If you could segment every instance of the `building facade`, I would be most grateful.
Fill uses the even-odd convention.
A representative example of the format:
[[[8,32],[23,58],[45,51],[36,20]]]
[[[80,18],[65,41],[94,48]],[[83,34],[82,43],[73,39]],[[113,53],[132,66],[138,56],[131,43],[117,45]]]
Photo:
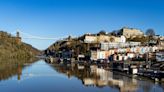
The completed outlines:
[[[114,42],[118,43],[119,42],[126,41],[125,37],[121,36],[121,37],[112,36],[108,35],[97,35],[99,36],[95,35],[86,35],[84,38],[84,42],[87,43],[95,43],[108,42]]]
[[[121,35],[123,35],[127,38],[132,38],[130,37],[134,38],[132,37],[142,36],[145,34],[140,30],[132,28],[122,28],[120,34]]]

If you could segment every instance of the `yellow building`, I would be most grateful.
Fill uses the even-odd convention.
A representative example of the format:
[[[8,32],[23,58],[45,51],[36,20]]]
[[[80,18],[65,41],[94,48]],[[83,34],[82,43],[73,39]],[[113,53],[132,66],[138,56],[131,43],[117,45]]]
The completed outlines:
[[[95,35],[86,35],[84,38],[84,42],[87,43],[95,43],[108,42],[121,42],[121,37],[112,36],[108,35],[97,35],[99,36]]]
[[[145,34],[140,30],[132,28],[122,28],[121,31],[121,35],[123,35],[127,38],[131,38],[132,36],[132,38],[138,36],[143,36]]]

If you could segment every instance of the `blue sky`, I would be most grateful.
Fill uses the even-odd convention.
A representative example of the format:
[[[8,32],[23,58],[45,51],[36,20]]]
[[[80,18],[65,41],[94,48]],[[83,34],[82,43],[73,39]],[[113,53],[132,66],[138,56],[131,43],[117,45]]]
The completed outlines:
[[[152,28],[157,32],[155,34],[164,35],[164,0],[0,0],[0,30],[3,30],[12,33],[18,29],[22,30],[21,31],[32,35],[44,37],[58,38],[63,37],[70,35],[77,36],[81,35],[85,33],[95,33],[101,30],[105,30],[108,32],[119,29],[123,27],[138,28],[145,32],[147,29]],[[45,49],[56,40],[47,40],[27,39],[23,39],[23,41],[28,43],[39,49]]]

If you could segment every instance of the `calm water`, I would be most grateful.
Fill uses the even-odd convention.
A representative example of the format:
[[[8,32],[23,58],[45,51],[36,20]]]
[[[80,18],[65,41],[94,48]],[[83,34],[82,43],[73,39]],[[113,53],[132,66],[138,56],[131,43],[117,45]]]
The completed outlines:
[[[48,64],[42,60],[32,63],[23,63],[19,64],[15,63],[13,65],[5,64],[0,63],[0,92],[164,92],[164,88],[161,84],[155,83],[149,80],[138,80],[124,76],[120,74],[111,72],[103,69],[96,66],[85,67],[78,65],[74,64],[70,65],[62,65]]]

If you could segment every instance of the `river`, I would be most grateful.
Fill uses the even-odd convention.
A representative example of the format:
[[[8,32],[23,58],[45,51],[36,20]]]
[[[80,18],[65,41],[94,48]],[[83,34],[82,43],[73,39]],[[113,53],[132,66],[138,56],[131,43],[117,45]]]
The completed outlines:
[[[118,73],[114,73],[108,70],[105,70],[101,67],[99,67],[95,65],[88,67],[81,66],[76,64],[66,65],[49,64],[47,63],[43,60],[37,60],[39,61],[22,63],[20,64],[16,63],[12,63],[12,65],[7,63],[6,64],[0,63],[0,92],[164,92],[164,86],[163,84],[155,83],[153,81],[146,79],[142,79],[140,80],[133,78],[128,77],[124,75]]]

